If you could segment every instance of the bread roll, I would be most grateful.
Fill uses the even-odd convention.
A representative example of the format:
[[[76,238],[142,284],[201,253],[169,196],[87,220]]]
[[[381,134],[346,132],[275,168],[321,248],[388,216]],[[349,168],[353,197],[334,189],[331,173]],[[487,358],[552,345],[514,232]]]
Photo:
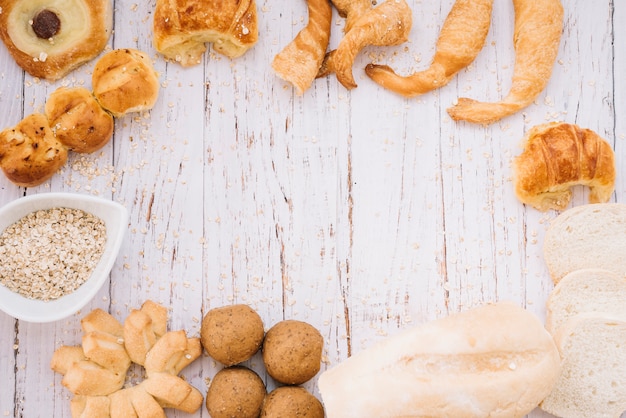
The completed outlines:
[[[157,101],[160,88],[158,76],[149,57],[144,52],[127,48],[114,50],[102,56],[95,65],[92,76],[92,82],[93,92],[100,105],[117,117],[133,112],[138,112],[151,109]]]
[[[591,268],[599,268],[612,271],[621,276],[626,273],[626,257],[624,257],[624,248],[626,248],[626,204],[616,203],[599,203],[574,207],[563,212],[551,222],[544,237],[543,252],[547,268],[552,280],[556,284],[567,274],[576,270]]]
[[[553,334],[558,331],[559,327],[570,318],[580,313],[597,312],[603,313],[613,316],[626,317],[626,277],[604,269],[591,268],[573,271],[562,278],[550,294],[546,304],[546,329]]]
[[[8,179],[16,185],[24,187],[32,187],[42,184],[53,176],[65,163],[68,155],[67,148],[55,138],[47,119],[43,114],[35,113],[26,117],[14,127],[6,129],[0,133],[0,166]]]
[[[110,411],[111,403],[109,397],[105,396],[75,396],[70,402],[70,409],[72,418],[110,418]],[[127,418],[132,418],[131,414],[124,417]]]
[[[529,130],[526,137],[524,152],[514,160],[515,182],[515,192],[520,201],[542,211],[553,209],[561,210],[567,208],[572,195],[571,188],[576,185],[584,185],[590,188],[589,203],[606,203],[613,193],[615,181],[615,157],[611,145],[593,131],[570,124],[553,122],[536,126]]]
[[[179,63],[184,66],[192,66],[200,63],[202,54],[206,51],[205,43],[213,42],[213,48],[218,52],[232,58],[239,57],[256,44],[258,37],[258,28],[256,4],[254,0],[157,0],[153,25],[155,49],[167,58]]]
[[[558,417],[595,418],[619,418],[626,409],[626,336],[626,318],[614,317],[597,313],[584,313],[573,316],[561,327],[554,337],[563,360],[563,367],[553,391],[541,402],[541,409]]]
[[[104,332],[94,331],[84,335],[82,339],[82,346],[83,352],[86,358],[103,367],[115,373],[124,375],[130,366],[131,361],[124,347],[124,341],[120,338]]]
[[[61,87],[54,91],[48,98],[45,105],[45,113],[56,138],[69,149],[78,153],[91,153],[101,148],[108,143],[114,133],[114,118],[102,108],[90,91],[82,87],[67,88]]]
[[[321,374],[318,384],[328,418],[432,417],[469,418],[500,417],[505,418],[522,417],[536,407],[552,389],[560,370],[560,357],[553,340],[536,316],[510,302],[500,302],[479,307],[406,330],[354,355],[335,367]]]
[[[19,66],[33,76],[53,80],[59,79],[78,66],[94,58],[104,49],[112,32],[113,14],[111,0],[0,0],[0,37]]]

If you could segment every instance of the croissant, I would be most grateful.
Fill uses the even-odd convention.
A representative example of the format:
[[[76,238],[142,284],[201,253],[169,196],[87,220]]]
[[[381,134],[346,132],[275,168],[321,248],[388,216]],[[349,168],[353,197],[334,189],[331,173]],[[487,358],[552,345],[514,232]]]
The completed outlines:
[[[337,10],[339,15],[347,20],[344,27],[344,33],[348,32],[359,18],[365,13],[372,8],[372,0],[331,0],[331,1]]]
[[[529,105],[543,91],[551,76],[552,70],[558,51],[563,25],[563,7],[560,0],[514,0],[515,21],[514,26],[514,46],[516,55],[512,82],[509,93],[501,101],[492,103],[482,102],[467,98],[460,98],[457,104],[447,109],[450,116],[455,120],[462,120],[475,123],[489,124],[512,114]]]
[[[298,33],[292,42],[276,55],[272,63],[272,67],[280,77],[294,85],[298,94],[302,95],[310,86],[315,78],[324,58],[329,43],[331,26],[332,10],[328,0],[307,0],[309,20],[305,28]]]
[[[405,76],[397,75],[392,68],[386,65],[367,64],[365,71],[370,78],[382,86],[406,97],[417,96],[446,85],[460,70],[468,66],[476,57],[482,49],[489,30],[493,0],[457,0],[454,4],[446,19],[440,32],[434,57],[428,69]]]
[[[615,177],[615,162],[614,153],[610,144],[594,132],[571,124],[554,122],[533,127],[527,134],[524,151],[514,160],[515,192],[519,200],[523,203],[528,204],[541,211],[552,209],[562,210],[569,204],[572,194],[570,188],[575,185],[585,185],[590,187],[589,203],[607,203],[614,189]]]
[[[367,45],[384,46],[397,45],[407,41],[412,24],[412,12],[405,0],[387,0],[378,6],[369,10],[359,18],[341,40],[336,50],[327,54],[318,73],[317,77],[322,77],[334,72],[338,80],[345,88],[350,89],[357,87],[352,72],[352,66],[357,55]]]

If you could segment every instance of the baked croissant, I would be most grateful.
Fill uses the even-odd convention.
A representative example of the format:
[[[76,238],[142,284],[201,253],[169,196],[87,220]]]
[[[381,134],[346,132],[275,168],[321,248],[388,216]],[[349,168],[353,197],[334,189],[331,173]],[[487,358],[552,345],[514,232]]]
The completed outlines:
[[[533,127],[527,134],[524,151],[514,160],[515,192],[520,201],[542,211],[553,209],[562,210],[569,204],[572,194],[570,188],[575,185],[584,185],[590,188],[589,203],[607,203],[614,189],[615,177],[615,164],[614,153],[610,144],[594,132],[571,124],[554,122]]]
[[[399,76],[390,66],[369,64],[365,70],[366,74],[376,82],[382,86],[406,97],[417,96],[446,85],[460,70],[468,66],[476,57],[483,47],[490,25],[493,0],[457,0],[454,4],[445,21],[440,32],[435,54],[428,69],[405,76]]]
[[[305,28],[298,33],[292,42],[276,55],[272,63],[272,68],[280,77],[294,85],[298,94],[302,95],[310,86],[315,78],[324,58],[329,43],[332,9],[328,0],[307,0],[309,20]]]
[[[317,77],[322,77],[334,72],[338,80],[345,88],[350,89],[357,87],[352,71],[354,61],[359,52],[368,45],[383,46],[397,45],[407,41],[412,24],[412,11],[405,0],[387,0],[378,6],[364,13],[354,24],[341,40],[336,50],[329,52],[326,56],[318,73]]]
[[[331,0],[331,1],[337,10],[339,15],[340,16],[346,19],[344,29],[344,33],[348,32],[359,18],[365,13],[372,8],[372,0]]]
[[[558,52],[563,25],[563,7],[560,0],[514,0],[515,21],[514,28],[514,46],[516,55],[512,82],[509,93],[501,101],[492,103],[482,102],[467,98],[460,98],[457,104],[448,109],[449,115],[455,120],[462,120],[475,123],[489,124],[512,114],[529,105],[543,91],[551,76],[553,66]]]

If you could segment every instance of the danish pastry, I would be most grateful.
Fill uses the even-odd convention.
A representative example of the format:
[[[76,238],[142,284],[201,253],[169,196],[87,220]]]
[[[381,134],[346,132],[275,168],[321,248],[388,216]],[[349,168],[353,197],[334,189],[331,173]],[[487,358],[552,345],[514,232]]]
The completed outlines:
[[[160,88],[158,76],[149,57],[141,51],[126,48],[114,50],[104,55],[97,61],[92,74],[92,86],[94,95],[100,105],[116,117],[120,117],[128,113],[142,111],[151,109],[157,101]]]
[[[508,116],[531,104],[534,100],[544,89],[550,78],[559,47],[563,26],[563,17],[564,11],[560,0],[514,0],[515,21],[514,26],[514,46],[516,54],[512,82],[509,92],[501,101],[492,103],[482,102],[467,98],[459,98],[457,104],[447,109],[450,116],[455,120],[462,120],[474,123],[489,124]]]
[[[154,39],[154,44],[157,51],[167,58],[177,62],[184,66],[192,66],[200,63],[202,54],[206,51],[205,43],[213,43],[213,48],[218,52],[231,58],[239,57],[256,44],[258,37],[258,28],[256,4],[254,0],[157,0],[153,23]]]
[[[575,185],[585,185],[590,187],[589,203],[604,203],[609,200],[614,188],[616,174],[614,153],[611,145],[593,131],[570,124],[554,122],[533,127],[527,134],[524,151],[514,160],[515,180],[515,193],[520,201],[530,205],[541,211],[553,209],[561,210],[567,208],[572,195],[571,188]]]
[[[302,95],[310,86],[315,78],[324,58],[329,43],[331,26],[332,10],[328,0],[308,0],[309,22],[284,49],[276,55],[272,63],[272,68],[280,77],[294,85],[298,94]]]
[[[111,0],[0,0],[0,37],[19,66],[33,76],[55,81],[75,68],[94,58],[105,48],[112,31],[113,16]]]
[[[82,87],[67,88],[62,86],[51,94],[45,104],[45,113],[51,128],[58,140],[65,145],[68,149],[78,153],[91,153],[105,146],[113,135],[114,125],[113,117],[102,108],[90,91]]]
[[[26,117],[14,127],[6,129],[0,133],[0,167],[8,179],[18,186],[27,187],[33,187],[43,183],[52,177],[67,160],[68,154],[67,149],[54,135],[45,115],[36,112]]]
[[[412,24],[412,12],[405,0],[387,0],[378,6],[364,13],[354,24],[341,40],[336,50],[329,52],[326,56],[318,73],[317,77],[322,77],[334,72],[338,80],[345,88],[350,89],[357,87],[352,71],[354,61],[359,52],[368,45],[383,46],[397,45],[407,41]]]
[[[483,47],[490,25],[493,0],[456,0],[443,25],[438,38],[435,55],[428,69],[414,73],[408,76],[399,76],[390,66],[369,64],[365,70],[367,75],[377,83],[386,88],[407,97],[413,97],[444,86],[461,70],[469,65],[476,57]]]

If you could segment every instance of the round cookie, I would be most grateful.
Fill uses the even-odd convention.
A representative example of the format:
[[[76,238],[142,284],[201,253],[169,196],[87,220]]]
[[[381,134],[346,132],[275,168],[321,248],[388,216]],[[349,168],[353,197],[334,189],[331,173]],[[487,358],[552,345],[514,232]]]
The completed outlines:
[[[285,320],[276,324],[267,332],[263,346],[263,360],[269,375],[277,381],[282,383],[294,385],[302,384],[315,376],[320,369],[323,344],[323,338],[319,331],[310,324],[295,320]]]
[[[247,368],[238,366],[223,369],[216,374],[211,383],[208,389],[206,397],[206,407],[212,418],[229,418],[233,417],[244,418],[255,418],[259,417],[266,393],[266,389],[264,384],[260,377],[253,371]]]
[[[211,357],[227,366],[235,365],[249,359],[260,349],[264,335],[264,328],[261,316],[247,305],[240,304],[212,309],[204,316],[201,326],[201,343]]]
[[[263,418],[290,418],[294,417],[309,418],[324,418],[324,409],[320,401],[305,389],[299,386],[284,386],[275,389],[268,395],[264,401],[260,417]]]
[[[144,53],[135,49],[126,48],[111,51],[102,56],[96,63],[92,75],[92,86],[94,95],[102,107],[117,117],[133,112],[138,112],[151,109],[157,101],[160,88],[158,76],[149,57]]]
[[[2,11],[0,15],[0,37],[18,65],[31,75],[53,81],[62,77],[78,66],[96,57],[105,47],[112,32],[113,13],[111,0],[7,0],[2,2]]]
[[[67,88],[61,87],[54,91],[49,97],[45,105],[45,112],[49,123],[57,139],[72,151],[80,153],[91,153],[103,147],[113,135],[114,123],[113,117],[100,106],[90,91],[82,87]]]
[[[26,117],[14,127],[6,129],[0,133],[0,167],[8,179],[18,186],[27,187],[33,187],[41,184],[52,177],[67,160],[68,155],[67,148],[55,138],[45,115],[36,112]]]

